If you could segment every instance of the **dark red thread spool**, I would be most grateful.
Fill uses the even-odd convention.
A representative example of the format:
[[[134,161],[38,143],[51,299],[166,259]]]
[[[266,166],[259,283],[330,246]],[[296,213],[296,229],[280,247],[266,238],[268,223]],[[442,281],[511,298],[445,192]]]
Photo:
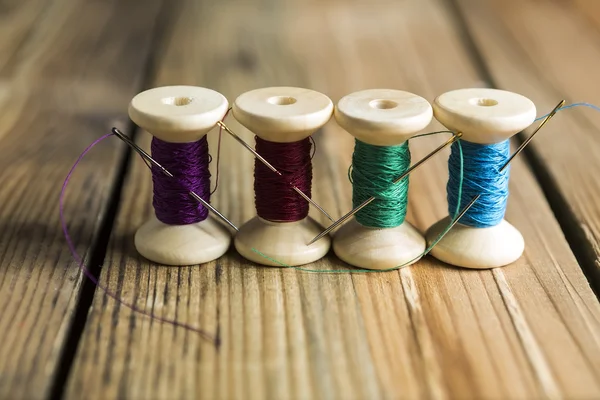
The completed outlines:
[[[328,237],[309,246],[308,242],[325,228],[308,215],[311,198],[312,165],[311,158],[311,135],[331,118],[333,105],[328,97],[313,90],[289,87],[269,87],[244,93],[235,100],[233,107],[233,115],[243,125],[256,135],[256,147],[257,157],[254,174],[255,204],[258,215],[242,225],[235,237],[235,247],[242,256],[259,264],[275,266],[294,266],[313,262],[324,256],[330,248],[330,241]],[[264,165],[260,158],[264,159],[270,166]]]
[[[307,138],[296,142],[286,143],[271,142],[256,136],[256,151],[260,154],[275,168],[282,174],[280,175],[270,169],[258,159],[255,160],[254,182],[255,198],[255,204],[258,216],[270,221],[285,222],[290,222],[302,220],[308,215],[309,203],[292,188],[296,187],[311,198],[312,167],[311,158],[311,140]]]

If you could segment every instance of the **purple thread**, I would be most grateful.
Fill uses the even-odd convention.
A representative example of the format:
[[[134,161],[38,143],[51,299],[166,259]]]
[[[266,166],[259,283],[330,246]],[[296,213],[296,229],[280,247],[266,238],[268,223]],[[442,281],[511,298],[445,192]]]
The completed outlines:
[[[283,175],[281,176],[266,167],[260,160],[256,159],[254,177],[255,202],[257,213],[261,218],[272,221],[288,222],[299,221],[306,217],[309,211],[309,203],[292,189],[294,185],[310,198],[311,194],[312,166],[311,161],[311,142],[309,138],[289,143],[279,143],[267,141],[256,136],[256,151],[260,154]]]
[[[219,339],[213,337],[205,331],[187,324],[165,318],[158,316],[151,312],[148,312],[132,304],[127,303],[121,299],[118,295],[112,292],[105,286],[101,284],[98,280],[87,268],[84,263],[82,258],[78,254],[75,246],[69,234],[64,214],[64,199],[67,187],[71,177],[75,169],[79,164],[85,155],[96,145],[103,140],[114,135],[111,133],[103,136],[93,142],[83,151],[72,166],[63,183],[59,199],[59,210],[61,226],[69,249],[79,268],[87,278],[91,281],[107,295],[112,298],[121,305],[137,313],[144,315],[162,323],[166,323],[176,327],[180,327],[197,333],[204,339],[212,342],[219,347]]]
[[[189,143],[169,143],[156,138],[152,138],[151,150],[153,158],[166,169],[173,174],[173,177],[166,176],[158,167],[152,167],[152,175],[154,186],[154,195],[153,204],[156,216],[161,222],[171,225],[184,225],[196,223],[205,220],[208,216],[208,211],[205,207],[190,196],[189,192],[192,191],[208,202],[210,201],[210,180],[208,143],[205,135],[200,141]]]

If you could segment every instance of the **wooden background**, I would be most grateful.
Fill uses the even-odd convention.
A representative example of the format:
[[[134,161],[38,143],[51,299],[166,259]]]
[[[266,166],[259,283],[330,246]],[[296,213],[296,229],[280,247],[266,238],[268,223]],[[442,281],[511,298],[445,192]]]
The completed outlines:
[[[85,398],[191,398],[224,399],[561,398],[588,399],[600,397],[600,243],[600,114],[586,108],[560,112],[513,165],[507,219],[525,235],[526,252],[518,262],[501,270],[475,271],[452,268],[429,257],[401,271],[363,275],[327,275],[260,267],[244,261],[232,250],[216,262],[185,268],[158,267],[137,255],[131,241],[134,231],[152,212],[150,174],[141,161],[131,156],[125,145],[113,138],[95,148],[77,170],[68,191],[66,217],[79,249],[101,281],[125,300],[157,314],[201,327],[223,341],[218,349],[191,332],[156,322],[122,307],[80,275],[58,226],[58,197],[61,183],[76,157],[91,142],[117,125],[146,147],[150,137],[129,123],[126,105],[136,93],[152,86],[186,84],[213,88],[231,99],[252,88],[281,85],[308,87],[328,94],[334,102],[351,91],[380,87],[408,90],[429,99],[456,88],[488,86],[516,91],[533,99],[541,116],[562,99],[600,104],[600,0],[304,0],[203,1],[187,0],[0,0],[0,399]],[[313,198],[337,218],[351,208],[350,186],[346,176],[354,141],[332,121],[315,138]],[[223,137],[221,185],[212,202],[238,225],[254,216],[251,167],[253,158],[229,137]],[[446,214],[447,151],[411,175],[409,220],[422,230]],[[413,142],[413,160],[420,158],[446,138],[432,137]],[[332,254],[313,265],[318,268],[345,268]],[[253,135],[229,118],[229,124],[251,143]],[[214,151],[217,135],[213,131],[208,139]]]

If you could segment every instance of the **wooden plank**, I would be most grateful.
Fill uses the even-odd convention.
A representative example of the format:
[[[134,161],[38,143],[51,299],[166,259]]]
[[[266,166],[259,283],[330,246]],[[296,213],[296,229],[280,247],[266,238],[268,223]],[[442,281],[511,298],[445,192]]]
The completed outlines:
[[[131,95],[139,89],[149,50],[150,34],[158,13],[159,1],[147,1],[142,11],[131,1],[90,2],[83,0],[57,0],[52,2],[25,1],[21,2],[1,2],[0,9],[8,11],[0,26],[0,31],[10,36],[0,35],[0,53],[7,56],[0,61],[0,158],[1,181],[0,192],[0,398],[31,399],[48,397],[54,381],[61,373],[61,356],[70,344],[66,342],[82,287],[81,276],[66,246],[58,220],[58,195],[65,176],[78,155],[92,140],[107,132],[112,125],[127,126],[125,107]],[[86,255],[98,236],[99,227],[105,216],[111,190],[125,149],[115,140],[98,147],[78,168],[69,189],[66,212],[69,228],[75,236],[80,254]]]
[[[458,4],[494,84],[524,94],[533,100],[541,112],[549,110],[561,99],[567,99],[569,103],[580,102],[600,103],[600,86],[597,74],[600,57],[598,42],[600,35],[600,3],[596,1],[519,1],[487,0],[483,1],[457,0]],[[570,242],[597,293],[600,293],[600,203],[596,200],[600,195],[600,180],[595,172],[600,169],[600,159],[596,156],[600,143],[600,114],[586,107],[562,112],[543,131],[544,139],[535,141],[531,149],[537,173]]]
[[[137,256],[132,243],[133,232],[152,213],[150,174],[140,160],[133,161],[101,279],[127,301],[166,317],[193,324],[221,337],[221,345],[218,349],[195,334],[136,315],[97,292],[70,378],[67,397],[77,399],[84,389],[90,398],[399,398],[484,398],[597,397],[600,393],[600,309],[536,181],[522,159],[515,160],[507,218],[523,232],[527,243],[526,254],[514,265],[491,272],[454,269],[430,258],[397,272],[362,275],[324,275],[260,267],[244,261],[233,250],[215,262],[187,268],[160,267]],[[446,90],[473,86],[482,80],[454,22],[452,13],[441,0],[350,3],[341,1],[311,2],[300,8],[292,1],[242,3],[229,1],[215,3],[184,1],[165,54],[161,55],[155,86],[180,83],[212,87],[232,99],[248,89],[270,85],[295,85],[316,88],[336,100],[349,92],[368,87],[392,87],[412,91],[430,99]],[[350,188],[346,175],[354,140],[332,122],[317,137],[317,152],[314,161],[314,199],[337,217],[351,207]],[[254,216],[251,167],[253,158],[227,136],[223,141],[220,188],[212,202],[237,224]],[[445,187],[447,152],[411,176],[409,219],[422,230],[446,214]],[[438,137],[413,142],[413,159],[422,157],[444,139]],[[315,268],[346,267],[332,255],[314,264]],[[231,120],[231,125],[249,142],[253,135]],[[139,143],[148,148],[149,135],[143,134]],[[213,151],[216,137],[213,132],[209,138]]]

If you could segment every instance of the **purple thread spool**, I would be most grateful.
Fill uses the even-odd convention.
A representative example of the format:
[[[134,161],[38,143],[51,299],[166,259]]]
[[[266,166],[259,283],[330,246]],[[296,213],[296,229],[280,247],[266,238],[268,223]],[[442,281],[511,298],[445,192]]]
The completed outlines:
[[[205,135],[223,118],[228,108],[228,103],[224,96],[212,90],[193,86],[167,86],[144,91],[133,98],[129,107],[130,118],[139,126],[153,135],[152,156],[176,177],[172,178],[164,176],[153,168],[155,214],[135,233],[135,245],[138,252],[147,259],[166,265],[192,265],[211,261],[226,253],[232,238],[227,229],[213,218],[205,208],[189,197],[188,190],[192,190],[208,202],[210,195],[210,175],[208,171],[208,148]]]
[[[256,149],[264,157],[282,171],[284,177],[273,176],[274,179],[281,178],[290,179],[297,186],[302,186],[306,195],[310,196],[310,179],[304,160],[308,161],[308,168],[310,168],[310,145],[308,139],[311,134],[329,121],[333,111],[333,104],[327,96],[312,90],[290,87],[270,87],[251,91],[243,94],[237,98],[233,106],[233,114],[239,122],[259,137]],[[331,241],[328,236],[308,247],[307,243],[325,228],[306,215],[307,209],[305,202],[289,202],[285,205],[275,200],[268,201],[268,190],[276,196],[301,196],[291,190],[285,181],[279,187],[274,181],[264,187],[265,181],[255,185],[259,214],[243,225],[235,238],[235,247],[244,258],[263,265],[276,266],[283,264],[290,266],[306,264],[322,258],[330,248]],[[255,179],[264,179],[268,171],[260,165],[260,170],[255,172]],[[278,210],[267,211],[266,207],[280,207]],[[295,207],[284,211],[283,207]],[[276,155],[277,151],[285,153]]]

